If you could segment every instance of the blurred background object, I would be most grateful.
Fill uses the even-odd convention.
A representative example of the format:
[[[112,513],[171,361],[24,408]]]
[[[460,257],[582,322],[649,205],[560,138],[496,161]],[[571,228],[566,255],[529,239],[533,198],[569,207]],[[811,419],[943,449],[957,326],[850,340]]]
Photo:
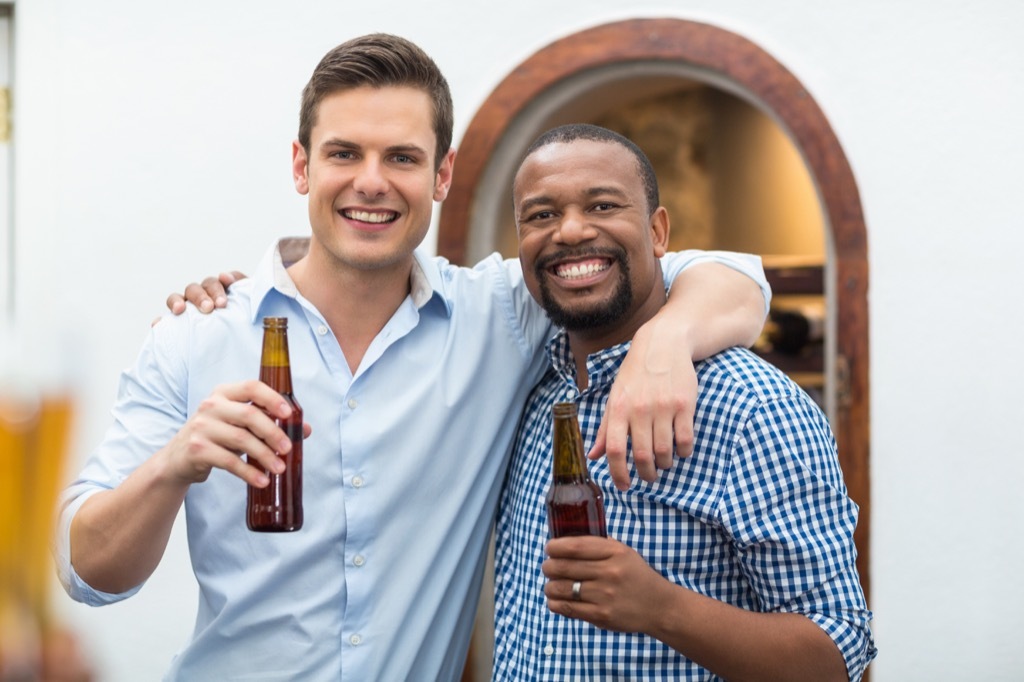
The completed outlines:
[[[0,678],[1,682],[40,680],[91,680],[74,634],[62,628],[54,619],[48,595],[55,575],[49,548],[58,492],[63,483],[64,469],[73,422],[75,394],[72,361],[75,353],[65,345],[70,336],[55,331],[19,328],[9,319],[0,330]]]

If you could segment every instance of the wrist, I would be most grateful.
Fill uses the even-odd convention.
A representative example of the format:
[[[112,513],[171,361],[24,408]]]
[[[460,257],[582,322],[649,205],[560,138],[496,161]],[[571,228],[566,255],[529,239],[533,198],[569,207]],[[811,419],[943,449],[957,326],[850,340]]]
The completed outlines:
[[[139,470],[148,470],[149,486],[167,491],[179,491],[186,492],[192,483],[204,480],[208,473],[204,476],[196,472],[187,469],[183,471],[180,466],[180,458],[176,457],[173,448],[174,440],[170,444],[158,451]]]
[[[651,611],[653,617],[647,634],[670,646],[677,645],[680,639],[686,637],[688,627],[700,627],[695,608],[697,594],[686,588],[664,579],[661,589],[656,590],[656,604],[659,606]]]
[[[667,313],[655,316],[639,328],[633,339],[638,340],[648,348],[655,352],[663,350],[669,357],[674,358],[681,356],[688,358],[695,362],[707,356],[698,345],[699,330],[695,328],[685,319],[680,319],[679,315],[673,316]]]

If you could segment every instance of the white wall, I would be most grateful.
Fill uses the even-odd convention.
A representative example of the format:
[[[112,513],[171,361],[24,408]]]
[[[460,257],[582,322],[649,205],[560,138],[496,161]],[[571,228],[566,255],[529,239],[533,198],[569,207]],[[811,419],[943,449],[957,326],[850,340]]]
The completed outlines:
[[[846,150],[860,188],[869,229],[873,495],[872,598],[880,656],[873,667],[875,681],[1019,679],[1024,629],[1020,491],[1024,465],[1016,429],[1024,416],[1019,279],[1024,211],[1016,198],[1024,149],[1024,55],[1019,37],[1024,5],[1011,0],[966,3],[947,0],[870,1],[818,4],[789,0],[647,0],[636,13],[619,0],[523,0],[508,4],[464,2],[458,14],[423,2],[354,3],[186,0],[161,4],[124,0],[19,0],[15,15],[17,306],[21,316],[65,318],[90,355],[78,437],[82,454],[101,437],[119,370],[131,361],[167,294],[191,280],[226,269],[251,269],[273,236],[306,232],[304,204],[291,188],[288,163],[300,89],[321,54],[341,40],[381,29],[411,37],[436,58],[452,82],[457,110],[456,140],[483,99],[512,67],[547,43],[583,27],[632,16],[675,16],[714,23],[755,41],[795,73],[824,109]],[[123,605],[93,611],[59,599],[64,614],[90,644],[105,681],[155,680],[191,629],[196,593],[179,532],[160,569],[140,595]]]

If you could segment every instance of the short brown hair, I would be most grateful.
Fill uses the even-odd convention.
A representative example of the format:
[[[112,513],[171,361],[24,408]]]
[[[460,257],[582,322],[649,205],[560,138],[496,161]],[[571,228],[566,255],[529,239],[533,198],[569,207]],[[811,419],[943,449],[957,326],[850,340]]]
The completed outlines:
[[[338,91],[365,86],[378,88],[390,86],[409,86],[426,92],[433,103],[433,125],[436,138],[435,170],[451,146],[453,126],[453,106],[449,86],[436,64],[421,48],[404,38],[378,32],[356,38],[335,47],[322,58],[302,92],[298,140],[309,155],[311,131],[317,121],[318,107],[324,98]]]

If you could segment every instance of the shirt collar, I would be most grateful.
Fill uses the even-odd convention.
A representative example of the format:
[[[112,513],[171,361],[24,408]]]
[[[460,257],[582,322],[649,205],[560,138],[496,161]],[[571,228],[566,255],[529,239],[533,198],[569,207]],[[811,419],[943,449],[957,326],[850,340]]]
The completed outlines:
[[[421,255],[418,251],[414,253],[414,260],[410,278],[410,290],[413,303],[418,309],[422,309],[430,300],[436,296],[443,306],[446,316],[450,316],[452,307],[445,285],[451,279],[447,270],[442,274],[442,266],[446,261]]]
[[[251,321],[255,324],[261,317],[260,311],[273,291],[290,299],[296,299],[298,295],[297,289],[286,269],[294,260],[288,260],[295,255],[295,240],[291,238],[285,238],[280,240],[269,248],[257,267],[251,278],[253,288],[252,297],[250,301],[250,311]]]
[[[298,298],[298,290],[286,269],[308,253],[309,238],[288,237],[281,239],[267,251],[253,275],[253,296],[251,302],[251,318],[254,323],[259,319],[261,306],[273,290],[291,299]],[[444,285],[451,278],[442,276],[441,261],[415,253],[410,276],[410,296],[416,308],[422,309],[436,296],[443,306],[446,315],[451,316],[451,303]]]

